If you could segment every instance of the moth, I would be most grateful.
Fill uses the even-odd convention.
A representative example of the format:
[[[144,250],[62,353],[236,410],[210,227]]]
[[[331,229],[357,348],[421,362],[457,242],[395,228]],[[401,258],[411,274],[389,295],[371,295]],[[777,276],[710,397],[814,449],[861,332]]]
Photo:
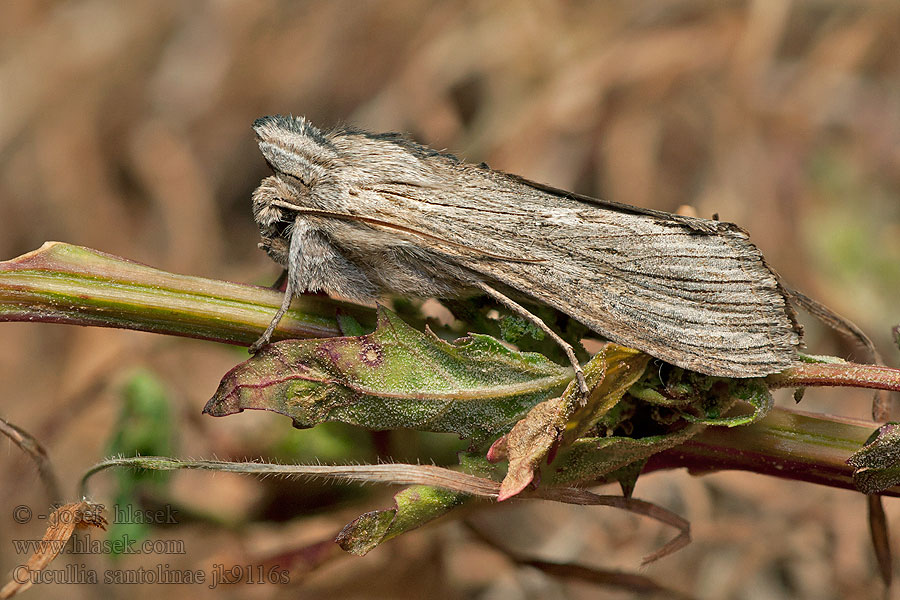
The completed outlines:
[[[448,298],[485,294],[544,330],[565,351],[575,370],[582,393],[586,393],[583,375],[571,345],[518,302],[534,300],[560,310],[607,339],[641,350],[668,363],[710,375],[741,378],[765,376],[795,364],[801,333],[784,286],[742,229],[734,224],[679,215],[579,195],[464,161],[392,133],[376,134],[348,127],[320,130],[302,117],[266,116],[253,123],[261,152],[275,174],[264,179],[252,195],[253,212],[261,234],[261,247],[288,271],[284,302],[251,352],[266,344],[296,293],[323,291],[363,302],[387,295]]]

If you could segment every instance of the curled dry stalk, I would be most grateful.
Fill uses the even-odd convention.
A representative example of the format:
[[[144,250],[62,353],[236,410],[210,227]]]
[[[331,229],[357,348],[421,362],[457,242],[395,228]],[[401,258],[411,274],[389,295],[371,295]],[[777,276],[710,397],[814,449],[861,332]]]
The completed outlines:
[[[63,497],[55,471],[47,453],[42,444],[28,432],[0,417],[0,432],[6,436],[33,460],[40,478],[45,488],[50,504],[60,501]]]
[[[570,563],[553,562],[532,558],[517,550],[506,546],[484,532],[467,519],[463,521],[469,533],[481,542],[506,557],[515,564],[535,568],[555,578],[580,581],[641,594],[641,597],[655,597],[683,599],[687,600],[690,596],[659,584],[646,575],[607,570]]]

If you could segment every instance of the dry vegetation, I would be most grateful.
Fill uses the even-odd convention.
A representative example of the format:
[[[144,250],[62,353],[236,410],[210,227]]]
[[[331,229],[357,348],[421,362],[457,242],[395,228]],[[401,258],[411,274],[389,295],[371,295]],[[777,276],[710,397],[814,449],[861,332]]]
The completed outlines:
[[[375,130],[399,130],[470,160],[580,192],[669,211],[689,203],[699,212],[742,224],[786,280],[856,321],[874,337],[890,364],[898,361],[888,335],[900,312],[900,5],[893,2],[720,2],[651,0],[640,2],[173,2],[6,2],[0,9],[0,255],[11,259],[52,239],[86,245],[176,272],[263,283],[274,281],[278,269],[257,249],[248,196],[267,171],[249,127],[255,117],[275,113],[304,114],[322,127],[344,120]],[[169,389],[180,456],[276,456],[282,460],[375,460],[375,454],[428,459],[431,442],[405,434],[333,438],[322,432],[293,432],[285,418],[256,413],[215,420],[198,415],[223,373],[245,355],[231,348],[132,332],[4,323],[0,367],[3,416],[43,441],[67,491],[84,469],[107,453],[119,410],[121,385],[135,365],[150,367]],[[635,492],[692,520],[694,544],[645,570],[647,576],[701,598],[871,598],[880,588],[869,543],[862,495],[734,472],[696,478],[675,471],[641,479]],[[171,597],[240,593],[238,597],[627,598],[631,594],[563,581],[511,563],[458,522],[445,522],[393,541],[364,558],[341,557],[307,577],[294,570],[291,585],[246,586],[230,592],[183,585],[164,588]],[[189,473],[171,479],[171,500],[197,516],[151,537],[186,539],[187,555],[126,557],[119,566],[169,564],[174,568],[209,568],[214,562],[241,562],[328,538],[351,517],[386,504],[390,496],[375,487],[348,494],[340,488]],[[614,511],[523,502],[470,515],[483,534],[544,559],[631,570],[668,530]],[[18,449],[6,442],[0,461],[0,574],[22,562],[7,540],[41,535],[40,525],[19,526],[10,519],[14,505],[45,502],[40,480]],[[803,407],[865,418],[868,392],[808,392]],[[157,597],[155,586],[70,586],[66,596]],[[829,333],[810,323],[807,339],[813,353],[849,353]],[[892,530],[900,532],[900,508],[886,502]],[[245,522],[240,528],[214,527],[208,517]],[[111,495],[115,478],[106,475],[96,490]],[[58,589],[30,589],[29,597],[49,597]],[[72,557],[102,566],[105,556]]]

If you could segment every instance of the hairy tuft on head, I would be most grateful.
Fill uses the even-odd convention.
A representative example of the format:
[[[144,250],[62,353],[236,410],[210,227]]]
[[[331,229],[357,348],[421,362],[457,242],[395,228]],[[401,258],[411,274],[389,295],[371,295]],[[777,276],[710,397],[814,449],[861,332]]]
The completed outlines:
[[[338,151],[325,134],[304,118],[276,115],[259,118],[255,121],[253,127],[259,139],[259,146],[266,160],[274,170],[295,178],[308,187],[314,184],[327,172],[329,166],[338,157]]]

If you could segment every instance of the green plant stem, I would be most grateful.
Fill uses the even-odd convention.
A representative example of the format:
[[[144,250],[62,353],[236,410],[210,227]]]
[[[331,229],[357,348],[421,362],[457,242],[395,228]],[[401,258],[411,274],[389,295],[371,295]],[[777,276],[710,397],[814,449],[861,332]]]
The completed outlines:
[[[8,261],[0,262],[0,321],[48,322],[130,329],[204,339],[231,344],[248,345],[255,341],[268,324],[281,302],[282,293],[274,289],[169,273],[91,249],[57,242],[48,242],[37,250]],[[364,321],[372,321],[372,310],[322,297],[295,298],[293,307],[281,322],[273,339],[334,337],[341,334],[334,316],[340,310]]]

